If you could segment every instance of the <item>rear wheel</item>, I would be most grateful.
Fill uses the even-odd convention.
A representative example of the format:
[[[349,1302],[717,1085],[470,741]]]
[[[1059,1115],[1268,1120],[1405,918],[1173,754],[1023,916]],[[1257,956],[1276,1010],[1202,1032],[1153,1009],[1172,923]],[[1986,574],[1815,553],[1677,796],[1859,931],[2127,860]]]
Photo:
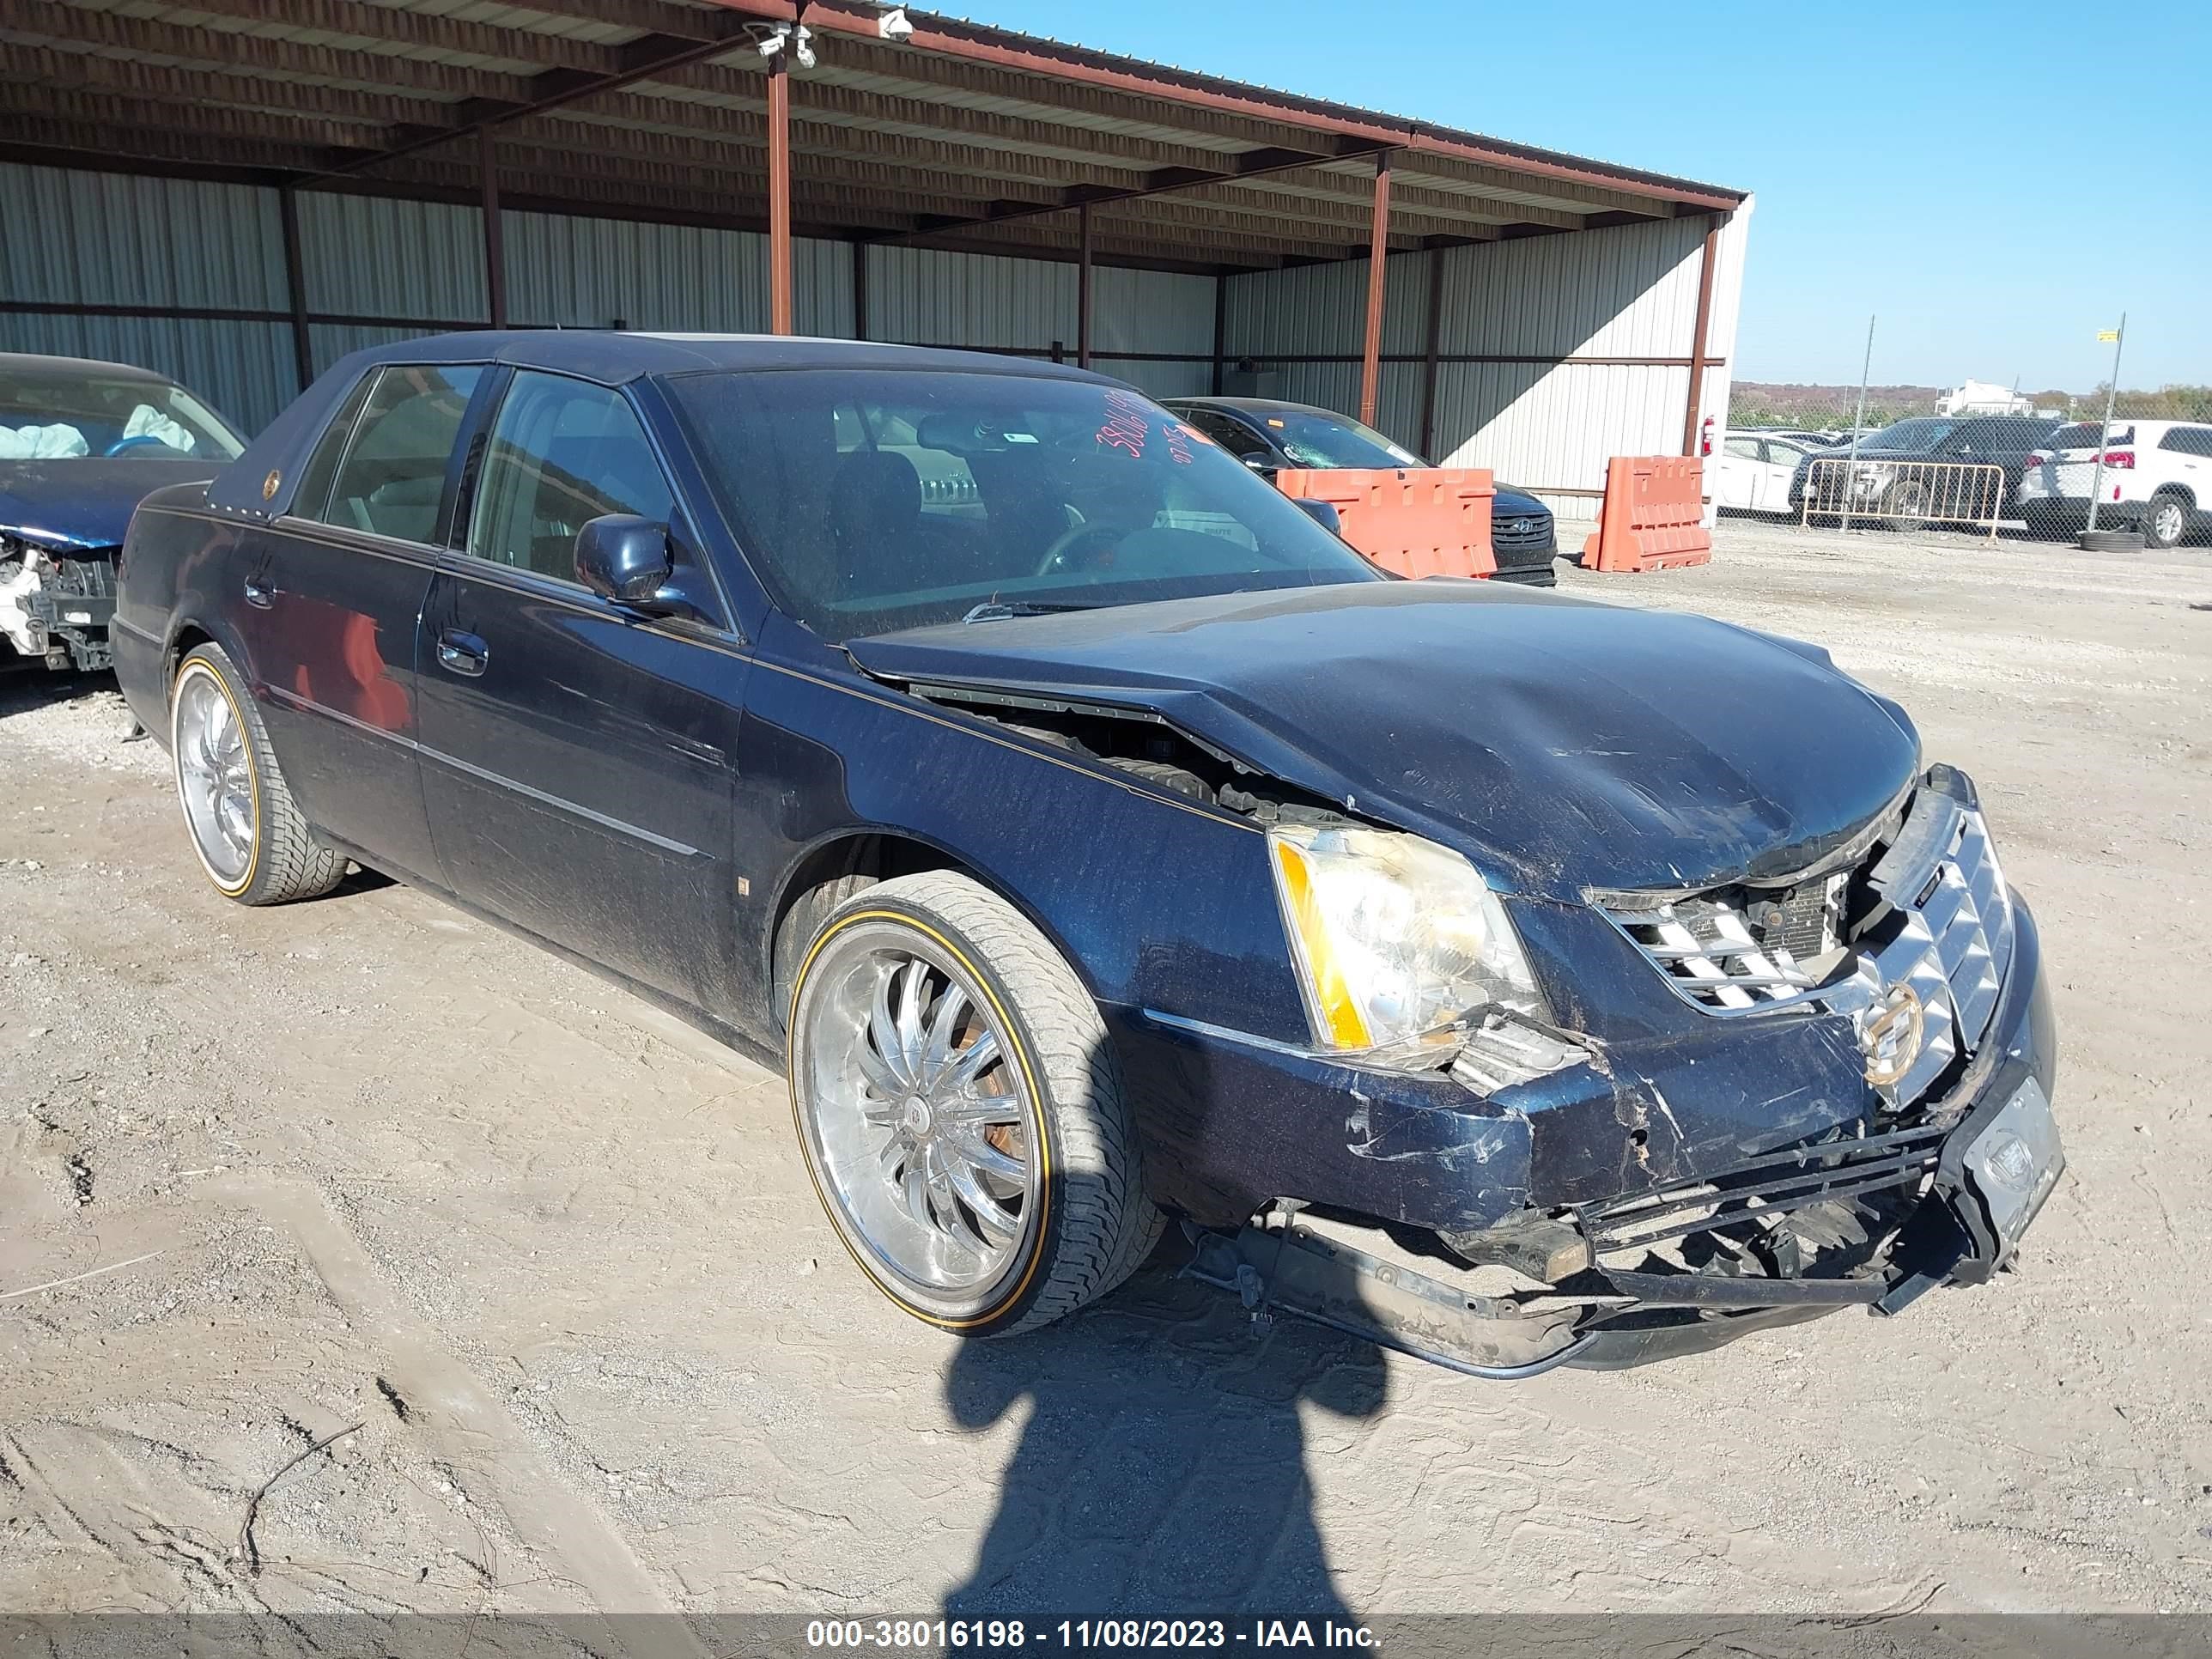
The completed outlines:
[[[787,1056],[796,1127],[811,1176],[833,1224],[862,1269],[901,1308],[927,1322],[970,1336],[995,1336],[1032,1328],[1073,1311],[1114,1288],[1150,1254],[1164,1221],[1144,1192],[1139,1154],[1118,1066],[1096,1005],[1053,945],[1006,902],[959,874],[934,871],[882,882],[848,898],[825,919],[801,959],[792,994]]]
[[[220,893],[246,904],[267,905],[319,896],[337,886],[345,875],[346,859],[316,841],[289,794],[258,714],[235,667],[219,647],[205,643],[186,653],[171,684],[170,745],[173,772],[187,831],[203,870]]]
[[[2155,497],[2148,506],[2140,523],[2145,546],[2166,550],[2179,545],[2187,533],[2189,514],[2186,503],[2178,497],[2170,495]]]

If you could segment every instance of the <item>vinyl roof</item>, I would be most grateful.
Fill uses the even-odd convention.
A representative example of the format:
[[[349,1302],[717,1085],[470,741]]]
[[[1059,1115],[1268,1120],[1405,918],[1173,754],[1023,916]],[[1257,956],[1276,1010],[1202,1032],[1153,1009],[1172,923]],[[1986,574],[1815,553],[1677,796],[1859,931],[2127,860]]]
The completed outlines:
[[[794,15],[788,0],[0,0],[9,74],[0,84],[0,158],[58,164],[187,173],[461,200],[477,197],[483,130],[494,132],[504,205],[757,228],[767,218],[765,33]],[[884,9],[863,0],[816,0],[803,9],[818,62],[791,74],[793,229],[803,234],[1069,258],[1076,246],[1076,205],[1091,204],[1095,254],[1100,261],[1234,270],[1364,254],[1376,156],[1391,154],[1393,249],[1488,240],[1733,209],[1743,193],[910,10],[910,39],[882,39]]]

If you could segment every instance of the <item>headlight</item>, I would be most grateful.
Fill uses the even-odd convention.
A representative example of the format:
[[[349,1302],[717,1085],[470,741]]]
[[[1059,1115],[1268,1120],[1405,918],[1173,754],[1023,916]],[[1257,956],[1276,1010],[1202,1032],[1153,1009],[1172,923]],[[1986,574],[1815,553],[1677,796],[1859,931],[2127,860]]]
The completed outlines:
[[[1269,847],[1278,891],[1316,1038],[1328,1048],[1357,1051],[1417,1038],[1472,1010],[1493,1006],[1541,1015],[1543,1007],[1523,952],[1498,898],[1462,855],[1412,835],[1356,827],[1291,824],[1270,830]]]

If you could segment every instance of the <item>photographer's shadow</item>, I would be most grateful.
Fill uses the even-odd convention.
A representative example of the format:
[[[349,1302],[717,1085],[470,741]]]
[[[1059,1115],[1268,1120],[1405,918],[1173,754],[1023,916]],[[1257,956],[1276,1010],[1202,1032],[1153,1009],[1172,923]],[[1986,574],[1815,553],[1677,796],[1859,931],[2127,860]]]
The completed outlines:
[[[1353,1421],[1377,1414],[1385,1395],[1382,1355],[1370,1345],[1285,1319],[1259,1338],[1234,1297],[1174,1274],[1189,1251],[1173,1231],[1149,1266],[1096,1309],[1012,1341],[963,1343],[946,1376],[946,1403],[962,1427],[979,1431],[1026,1409],[1020,1442],[1001,1479],[998,1505],[969,1578],[945,1595],[945,1616],[1101,1617],[1104,1616],[1351,1618],[1334,1583],[1314,1513],[1301,1407]]]

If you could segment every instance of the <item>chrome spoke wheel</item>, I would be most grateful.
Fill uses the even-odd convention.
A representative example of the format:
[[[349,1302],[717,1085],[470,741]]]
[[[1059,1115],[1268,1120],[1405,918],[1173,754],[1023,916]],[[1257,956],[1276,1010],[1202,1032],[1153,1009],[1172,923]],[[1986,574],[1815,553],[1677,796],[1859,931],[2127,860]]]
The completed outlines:
[[[228,886],[242,882],[251,868],[254,848],[255,825],[252,772],[244,736],[231,703],[210,670],[186,672],[179,681],[172,727],[178,785],[189,828],[201,856],[219,883]]]
[[[1040,1208],[1043,1164],[1035,1143],[1036,1115],[1000,1016],[963,964],[923,934],[890,921],[858,922],[830,939],[808,975],[793,1029],[794,1081],[802,1133],[841,1231],[876,1270],[940,1316],[956,1317],[990,1306],[1030,1256]]]

